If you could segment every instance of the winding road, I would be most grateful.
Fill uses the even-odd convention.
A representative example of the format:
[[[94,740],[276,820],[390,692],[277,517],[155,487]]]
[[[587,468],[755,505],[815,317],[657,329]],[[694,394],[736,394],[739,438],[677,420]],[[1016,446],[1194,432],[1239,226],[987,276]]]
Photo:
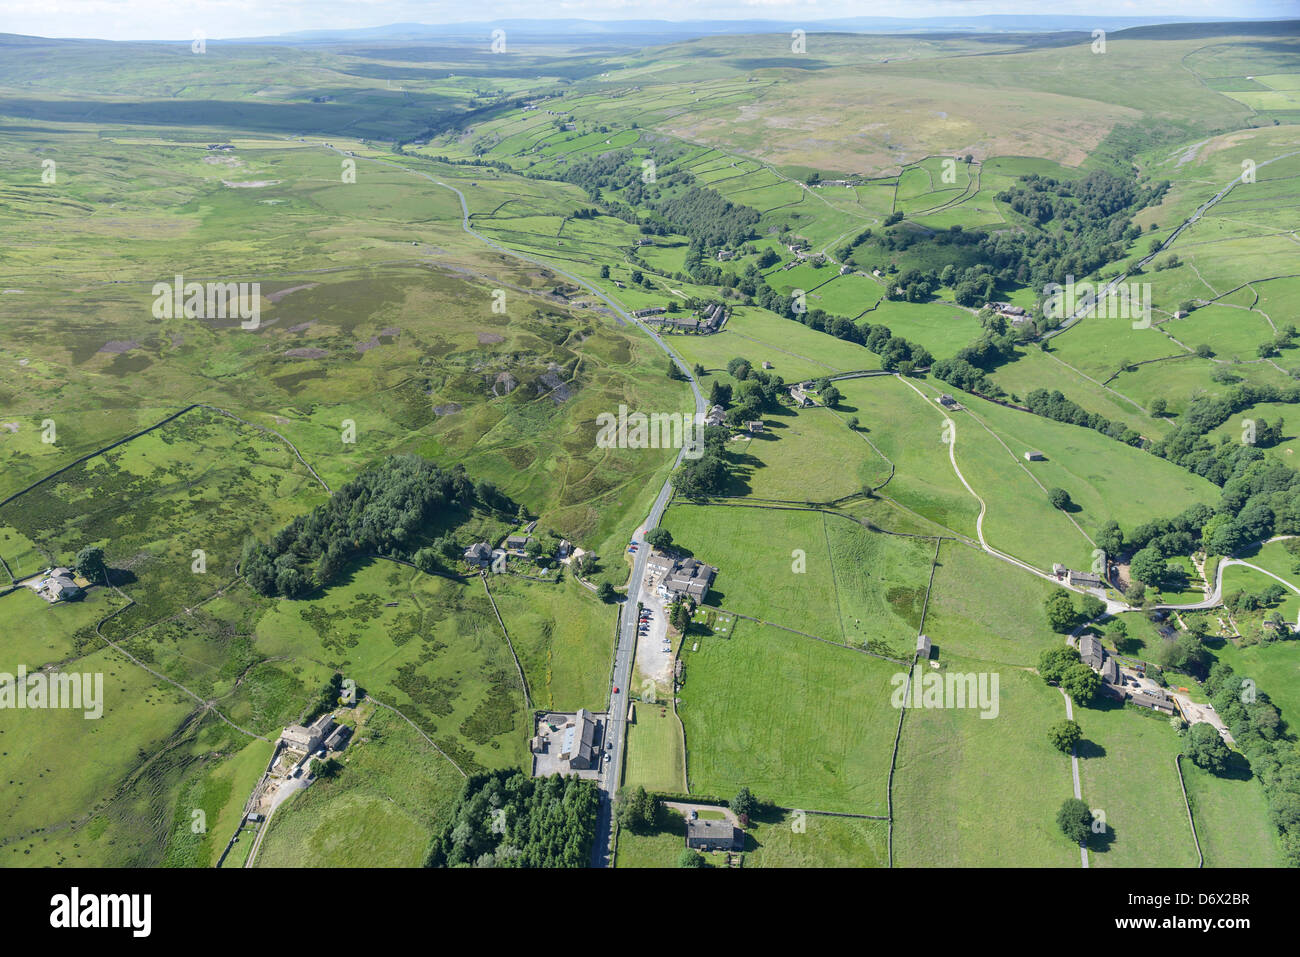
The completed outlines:
[[[1300,587],[1268,570],[1245,560],[1228,557],[1220,562],[1217,569],[1214,588],[1210,595],[1200,602],[1183,604],[1161,604],[1152,606],[1157,609],[1170,610],[1205,610],[1219,606],[1222,602],[1222,586],[1224,570],[1232,566],[1242,566],[1261,573],[1275,580],[1296,594],[1300,596]],[[1267,544],[1296,536],[1277,536],[1259,544]],[[1300,630],[1300,614],[1298,614],[1296,627]]]

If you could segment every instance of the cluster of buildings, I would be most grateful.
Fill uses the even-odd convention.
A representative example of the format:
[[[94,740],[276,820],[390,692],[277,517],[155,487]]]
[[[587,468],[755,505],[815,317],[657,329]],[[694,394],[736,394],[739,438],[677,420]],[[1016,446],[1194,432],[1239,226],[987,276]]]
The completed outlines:
[[[534,537],[526,533],[510,533],[501,543],[499,547],[493,548],[485,541],[478,542],[465,549],[462,559],[469,565],[485,567],[495,564],[501,557],[506,555],[522,558],[527,557],[528,546],[534,541]],[[567,540],[561,540],[558,545],[555,558],[563,563],[574,550],[572,544]]]
[[[40,596],[51,603],[72,600],[82,595],[84,589],[75,581],[72,571],[65,567],[54,567],[46,570],[43,576],[31,583],[33,590]]]
[[[665,314],[667,310],[665,306],[656,306],[634,311],[631,315],[635,318],[644,318],[657,315]]]
[[[1078,648],[1081,660],[1101,676],[1103,692],[1122,701],[1127,699],[1136,705],[1165,713],[1172,716],[1176,713],[1175,704],[1163,691],[1153,685],[1137,691],[1129,684],[1138,685],[1137,679],[1131,679],[1122,673],[1115,658],[1107,653],[1098,639],[1090,635],[1083,635],[1079,640]]]
[[[1007,320],[1013,327],[1017,328],[1032,323],[1032,317],[1026,309],[1005,302],[991,302],[987,305],[994,310],[996,314]]]
[[[575,714],[546,713],[539,717],[535,736],[529,742],[533,760],[533,776],[543,776],[554,773],[597,772],[601,766],[604,728],[603,716],[580,708]]]
[[[726,307],[721,304],[711,304],[698,311],[688,315],[674,316],[663,314],[658,321],[659,328],[670,328],[678,331],[708,334],[720,331],[727,317]],[[634,313],[634,316],[641,317],[643,311]],[[661,308],[660,313],[665,313]]]
[[[1070,569],[1057,562],[1053,567],[1053,575],[1060,581],[1067,583],[1071,586],[1092,589],[1105,589],[1106,582],[1097,574]],[[1026,453],[1027,460],[1030,453]]]
[[[291,725],[285,728],[281,735],[281,740],[288,749],[310,754],[323,748],[332,751],[342,751],[352,731],[348,726],[337,724],[333,716],[328,713],[320,717],[309,726]]]
[[[717,573],[716,568],[692,558],[679,559],[654,550],[647,561],[647,569],[658,581],[656,591],[661,597],[671,601],[681,597],[689,597],[696,605],[703,603]]]

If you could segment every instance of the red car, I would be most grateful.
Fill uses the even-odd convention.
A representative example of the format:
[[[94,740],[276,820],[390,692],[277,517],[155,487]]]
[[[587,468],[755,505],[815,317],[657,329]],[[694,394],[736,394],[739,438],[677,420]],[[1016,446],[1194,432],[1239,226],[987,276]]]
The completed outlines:
[[[613,690],[613,694],[618,694],[620,690],[616,685]]]

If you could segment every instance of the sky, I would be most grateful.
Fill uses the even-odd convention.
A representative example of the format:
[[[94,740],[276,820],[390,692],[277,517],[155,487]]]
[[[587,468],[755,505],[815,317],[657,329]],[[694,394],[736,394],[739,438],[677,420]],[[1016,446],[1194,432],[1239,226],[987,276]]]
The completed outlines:
[[[123,40],[192,40],[197,34],[210,39],[269,35],[309,29],[342,29],[411,22],[433,24],[518,18],[647,19],[733,19],[820,20],[857,16],[911,17],[1038,13],[1219,19],[1225,17],[1278,18],[1300,16],[1300,0],[1061,0],[1049,4],[992,0],[751,0],[483,0],[472,4],[446,0],[0,0],[0,33]]]

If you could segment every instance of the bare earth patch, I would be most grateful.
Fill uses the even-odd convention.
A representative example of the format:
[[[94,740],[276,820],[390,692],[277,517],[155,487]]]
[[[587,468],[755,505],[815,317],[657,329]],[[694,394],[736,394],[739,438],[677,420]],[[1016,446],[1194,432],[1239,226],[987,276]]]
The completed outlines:
[[[308,358],[315,359],[328,357],[329,353],[326,350],[315,347],[302,347],[285,350],[284,355],[297,358]]]
[[[297,291],[314,288],[320,284],[317,283],[306,283],[280,290],[266,295],[267,300],[273,304],[277,303],[284,298]]]
[[[112,340],[102,345],[98,351],[100,353],[122,354],[140,347],[140,342],[133,340]]]
[[[479,332],[477,335],[478,344],[482,345],[498,343],[504,341],[504,337],[496,333]]]

